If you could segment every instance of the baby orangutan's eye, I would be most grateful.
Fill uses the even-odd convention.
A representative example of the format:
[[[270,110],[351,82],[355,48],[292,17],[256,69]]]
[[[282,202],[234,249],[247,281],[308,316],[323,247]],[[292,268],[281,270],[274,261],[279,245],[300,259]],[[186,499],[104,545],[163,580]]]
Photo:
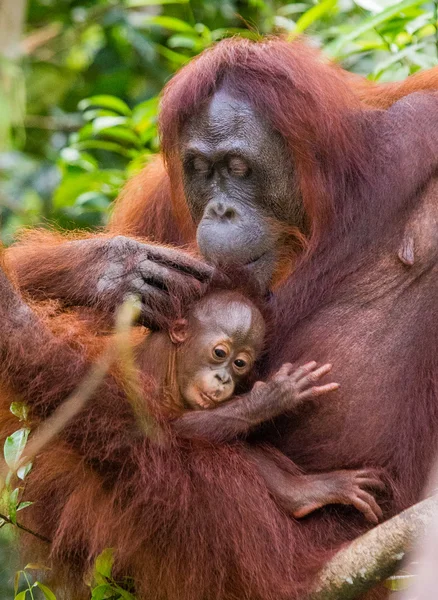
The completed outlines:
[[[242,375],[247,372],[251,369],[253,360],[248,354],[244,353],[240,353],[233,361],[233,367],[236,373]]]
[[[213,354],[214,358],[221,360],[225,359],[228,355],[228,350],[226,346],[222,345],[217,345],[213,350]]]

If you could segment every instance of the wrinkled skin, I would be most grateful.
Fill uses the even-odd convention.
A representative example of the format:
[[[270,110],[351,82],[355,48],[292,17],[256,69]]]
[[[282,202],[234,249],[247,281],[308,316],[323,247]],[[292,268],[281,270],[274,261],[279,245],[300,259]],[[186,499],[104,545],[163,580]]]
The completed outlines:
[[[279,231],[274,225],[279,222],[304,229],[304,216],[297,192],[293,173],[283,139],[264,120],[259,118],[248,104],[221,91],[214,96],[212,100],[183,131],[181,150],[185,196],[193,219],[197,225],[197,240],[201,253],[209,262],[238,264],[249,269],[262,285],[269,285],[278,255]]]
[[[200,252],[208,263],[219,265],[237,265],[248,272],[253,281],[257,281],[263,290],[269,287],[281,249],[281,225],[295,227],[306,233],[307,225],[299,193],[290,160],[282,137],[243,100],[232,97],[224,91],[219,91],[183,131],[180,151],[185,195],[192,218],[197,227],[197,240]],[[209,267],[189,257],[182,252],[143,245],[118,235],[117,244],[111,243],[111,262],[114,266],[115,279],[110,269],[103,271],[98,294],[111,294],[113,290],[139,294],[143,302],[143,322],[152,326],[159,312],[166,309],[166,288],[177,294],[199,294],[200,286],[209,274]]]
[[[262,291],[269,287],[277,261],[286,254],[290,259],[290,252],[284,245],[286,228],[295,227],[304,234],[309,231],[289,155],[282,137],[244,101],[219,91],[182,132],[180,148],[184,190],[190,212],[197,229],[197,241],[205,262],[177,249],[144,243],[121,235],[68,241],[52,251],[49,246],[38,255],[38,270],[24,248],[20,257],[19,248],[12,253],[11,269],[17,269],[21,287],[35,299],[57,298],[71,305],[95,305],[111,316],[128,294],[137,294],[142,302],[141,323],[152,328],[159,328],[175,309],[170,297],[186,300],[200,297],[213,272],[211,265],[238,265]],[[50,262],[55,251],[58,270],[46,271],[44,265]]]
[[[233,395],[236,385],[247,379],[263,346],[265,331],[264,319],[257,308],[239,295],[222,292],[213,298],[208,296],[198,303],[189,319],[181,319],[174,324],[169,333],[173,342],[177,344],[176,368],[179,390],[185,403],[192,409],[210,408],[229,399]]]
[[[289,156],[282,137],[244,101],[236,98],[221,89],[183,131],[180,151],[185,195],[192,218],[197,227],[197,240],[200,252],[208,263],[219,265],[237,265],[248,272],[252,280],[256,280],[263,290],[269,287],[281,247],[281,224],[294,227],[306,233],[307,225]],[[143,300],[146,324],[153,322],[154,303],[159,311],[165,305],[165,290],[199,293],[198,281],[202,283],[208,275],[208,267],[201,268],[199,261],[194,261],[181,252],[153,247],[153,252],[146,246],[139,245],[135,254],[139,257],[138,262],[132,261],[135,275],[126,280],[126,292],[139,293]],[[121,257],[120,264],[126,264],[126,259]],[[116,272],[120,290],[121,278]]]

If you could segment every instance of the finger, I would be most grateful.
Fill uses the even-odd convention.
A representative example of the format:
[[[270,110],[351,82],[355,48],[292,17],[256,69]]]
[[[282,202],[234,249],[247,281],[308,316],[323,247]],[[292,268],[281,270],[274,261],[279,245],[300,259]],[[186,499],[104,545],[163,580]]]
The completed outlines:
[[[363,487],[374,489],[372,490],[384,491],[386,487],[384,483],[381,480],[374,477],[358,477],[355,481],[361,488],[365,488]]]
[[[291,373],[293,369],[293,365],[290,363],[284,363],[278,370],[278,371],[274,373],[274,378],[279,377],[288,377]]]
[[[210,279],[213,273],[214,268],[198,259],[193,257],[187,253],[171,248],[159,246],[147,245],[147,255],[156,263],[170,268],[176,271],[190,275],[201,281],[206,281]]]
[[[184,275],[168,268],[156,264],[149,260],[145,260],[138,263],[135,270],[132,283],[135,288],[135,292],[142,293],[142,287],[145,286],[153,287],[169,293],[180,301],[201,295],[202,291],[202,285],[198,280],[188,275]]]
[[[360,499],[367,503],[375,516],[377,517],[378,521],[383,519],[383,512],[372,494],[369,493],[364,490],[360,490],[357,495]]]
[[[366,468],[355,471],[356,481],[362,481],[360,480],[368,481],[369,485],[373,485],[377,489],[385,489],[386,485],[381,476],[382,474],[381,470],[373,468]]]
[[[300,379],[298,383],[300,389],[304,389],[307,387],[312,385],[320,379],[325,375],[331,371],[332,367],[333,366],[329,363],[323,365],[317,369],[313,370]]]
[[[341,386],[337,383],[331,383],[321,386],[313,386],[299,393],[299,399],[303,400],[311,398],[315,398],[326,394],[333,391],[336,391]]]
[[[364,469],[359,469],[355,471],[356,476],[359,477],[372,478],[381,481],[382,472],[380,469],[370,468],[362,468]]]
[[[301,366],[293,373],[292,374],[293,379],[297,382],[303,377],[308,374],[315,369],[316,365],[317,365],[316,361],[311,361]]]
[[[168,322],[168,317],[172,312],[172,304],[169,295],[165,292],[149,286],[143,286],[142,290],[141,311],[139,322],[144,326],[154,329],[158,328],[160,329],[166,326]]]
[[[360,498],[356,497],[352,497],[352,505],[363,514],[368,521],[376,525],[380,522],[378,517],[368,503]]]

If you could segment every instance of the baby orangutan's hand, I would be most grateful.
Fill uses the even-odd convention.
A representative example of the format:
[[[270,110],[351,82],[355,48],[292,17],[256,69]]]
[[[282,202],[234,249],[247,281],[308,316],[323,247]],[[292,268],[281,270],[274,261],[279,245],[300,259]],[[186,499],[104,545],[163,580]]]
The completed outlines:
[[[339,384],[334,382],[322,385],[316,385],[323,376],[330,372],[332,365],[328,363],[318,367],[316,362],[312,361],[296,369],[291,363],[284,363],[279,370],[266,382],[256,382],[253,389],[264,393],[269,397],[273,392],[276,397],[276,402],[281,401],[285,411],[294,409],[305,400],[315,398],[335,390],[339,389]]]
[[[296,518],[301,518],[326,505],[337,504],[351,505],[361,512],[370,523],[377,524],[383,517],[383,513],[377,502],[373,492],[381,492],[385,489],[385,485],[378,470],[370,468],[355,470],[347,469],[314,474],[308,474],[292,475],[283,471],[281,474],[271,468],[269,472],[265,469],[263,473],[271,492],[282,507]]]

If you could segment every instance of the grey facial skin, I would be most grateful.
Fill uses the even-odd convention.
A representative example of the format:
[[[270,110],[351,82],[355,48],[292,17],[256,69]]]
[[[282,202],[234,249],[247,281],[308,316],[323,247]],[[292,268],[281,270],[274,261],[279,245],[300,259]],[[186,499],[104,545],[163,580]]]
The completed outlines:
[[[183,132],[180,154],[183,167],[183,180],[186,197],[191,214],[197,226],[197,240],[202,254],[210,262],[217,264],[236,264],[247,267],[262,285],[266,286],[272,278],[280,233],[273,224],[279,221],[285,224],[302,226],[303,215],[290,158],[281,136],[243,100],[231,96],[224,90],[220,90],[195,118],[187,124]]]

